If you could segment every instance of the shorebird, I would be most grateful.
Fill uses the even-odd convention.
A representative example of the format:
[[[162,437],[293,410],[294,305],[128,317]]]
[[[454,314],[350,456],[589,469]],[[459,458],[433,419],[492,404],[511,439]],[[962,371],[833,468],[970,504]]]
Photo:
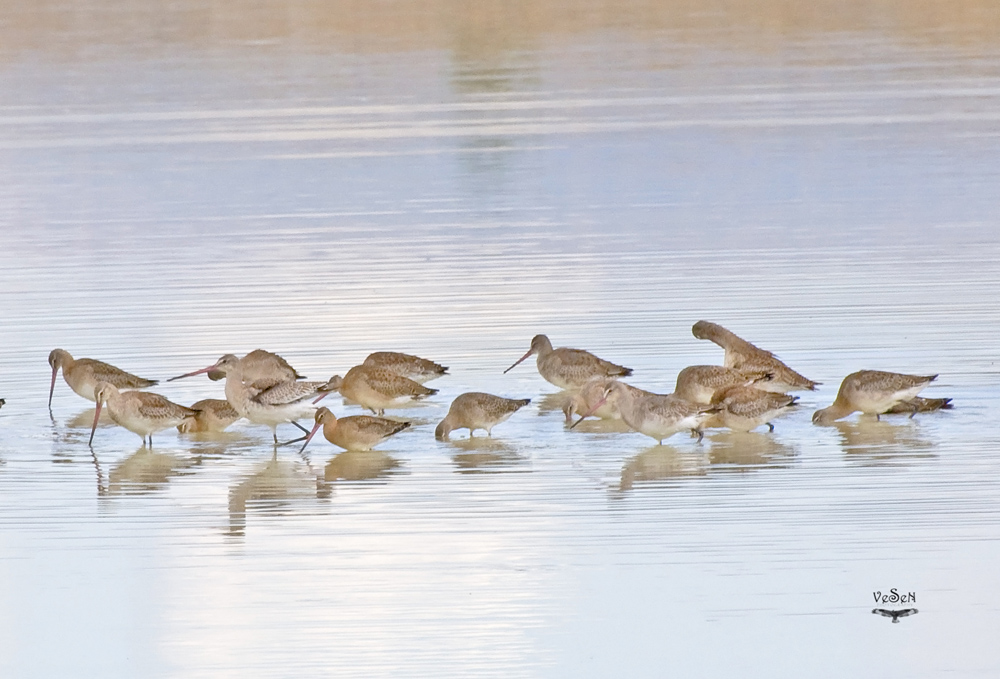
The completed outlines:
[[[736,386],[717,392],[712,402],[721,408],[715,413],[709,426],[716,424],[737,431],[748,432],[763,424],[768,426],[769,431],[774,432],[774,427],[771,420],[787,412],[796,405],[798,397],[785,394],[765,391],[753,386]]]
[[[279,381],[259,390],[260,382],[250,385],[244,383],[241,360],[233,354],[226,354],[211,366],[172,379],[178,379],[217,370],[223,372],[226,378],[225,387],[226,399],[239,415],[255,423],[269,426],[272,430],[275,445],[278,445],[277,426],[283,423],[291,423],[307,434],[307,429],[298,424],[297,420],[306,417],[312,417],[315,410],[312,399],[333,389],[332,382],[304,381]]]
[[[334,376],[323,391],[339,391],[344,398],[359,404],[379,416],[383,415],[386,408],[396,408],[437,393],[438,390],[425,387],[417,382],[384,368],[377,368],[361,365],[352,367],[343,377]],[[316,401],[326,395],[324,392]]]
[[[447,441],[452,430],[465,428],[469,429],[469,437],[472,438],[476,429],[485,429],[489,437],[493,427],[505,421],[519,409],[530,403],[530,399],[511,399],[480,392],[468,392],[460,395],[452,402],[448,414],[436,427],[435,434],[436,439]]]
[[[605,402],[611,402],[620,412],[622,420],[631,428],[656,440],[662,445],[663,440],[681,431],[689,430],[701,440],[703,435],[701,430],[719,407],[696,404],[671,394],[663,395],[646,392],[638,394],[623,383],[615,381],[605,388],[604,396],[592,410],[582,416],[573,426],[574,427]]]
[[[953,408],[951,398],[926,398],[918,396],[904,401],[902,401],[889,409],[884,414],[912,414],[916,412],[932,412],[938,410],[949,410]]]
[[[587,382],[577,391],[571,393],[564,403],[562,409],[566,417],[566,423],[572,423],[574,415],[582,415],[587,412],[586,417],[595,417],[606,420],[621,420],[621,415],[614,404],[604,399],[604,393],[608,386],[617,381],[613,378],[597,377]],[[652,393],[621,382],[625,387],[638,395]],[[598,405],[603,400],[605,401]]]
[[[844,378],[834,402],[831,406],[815,412],[812,419],[814,424],[826,425],[858,411],[867,414],[875,414],[877,418],[902,402],[911,400],[932,381],[936,379],[938,375],[920,376],[873,370],[863,370],[851,374]],[[918,410],[918,405],[910,404],[911,418]]]
[[[707,365],[686,366],[677,376],[674,395],[692,402],[706,405],[711,404],[717,392],[736,386],[756,386],[760,388],[759,383],[768,381],[773,378],[773,374],[765,371],[745,371],[721,366]]]
[[[692,328],[692,333],[696,338],[710,340],[725,350],[724,366],[746,371],[759,371],[773,374],[770,380],[760,382],[757,387],[764,390],[784,393],[789,391],[814,390],[819,383],[810,380],[790,368],[770,352],[759,348],[744,340],[720,325],[706,321],[698,321]]]
[[[152,447],[152,433],[176,426],[185,420],[194,416],[196,411],[172,402],[160,395],[154,393],[138,391],[120,392],[115,385],[105,382],[99,382],[95,387],[94,399],[97,403],[89,443],[92,444],[103,404],[107,403],[108,411],[112,420],[121,426],[141,436],[145,445],[148,436],[149,447]]]
[[[244,381],[251,384],[263,381],[272,383],[305,379],[286,360],[277,354],[261,349],[256,349],[243,356],[240,360]],[[208,372],[208,377],[214,381],[220,381],[226,377],[222,371],[214,370]]]
[[[437,363],[417,356],[396,352],[383,351],[370,354],[362,364],[372,368],[379,368],[386,369],[421,384],[446,374],[448,368]]]
[[[362,415],[337,418],[327,407],[320,407],[315,414],[315,425],[307,436],[300,453],[304,450],[317,431],[322,427],[324,436],[330,443],[349,451],[368,451],[383,441],[411,426],[410,422],[403,422],[377,417]]]
[[[631,375],[633,370],[602,359],[587,351],[569,348],[554,348],[546,335],[539,334],[532,339],[529,351],[506,370],[504,375],[532,355],[537,354],[536,362],[538,371],[545,380],[563,389],[569,390],[578,389],[595,377],[618,377]]]
[[[104,382],[112,385],[121,390],[146,388],[157,384],[157,380],[151,380],[139,377],[104,362],[88,358],[74,359],[70,353],[62,349],[53,349],[49,355],[48,360],[52,373],[48,405],[50,409],[55,384],[58,372],[61,367],[64,379],[74,392],[91,401],[95,401],[95,389],[98,383]]]
[[[227,400],[219,399],[203,399],[190,406],[197,414],[176,426],[181,433],[221,432],[241,417]]]

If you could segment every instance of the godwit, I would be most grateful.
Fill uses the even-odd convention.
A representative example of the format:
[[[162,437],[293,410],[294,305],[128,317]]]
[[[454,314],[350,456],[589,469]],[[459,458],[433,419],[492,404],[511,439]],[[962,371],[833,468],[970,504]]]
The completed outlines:
[[[814,390],[819,383],[804,377],[790,368],[770,352],[759,348],[744,340],[720,325],[706,321],[699,321],[691,328],[695,338],[711,340],[725,350],[725,366],[745,371],[770,373],[774,376],[769,380],[758,383],[757,388],[767,391],[782,392],[805,390]]]
[[[352,368],[341,378],[335,375],[328,384],[329,388],[324,391],[339,391],[344,398],[352,401],[380,416],[384,414],[385,409],[401,407],[412,401],[419,400],[431,395],[436,394],[438,390],[425,387],[417,382],[386,369],[359,365]]]
[[[436,439],[447,441],[452,430],[464,428],[469,429],[469,435],[472,439],[475,429],[484,429],[490,437],[493,427],[506,420],[518,410],[530,403],[530,399],[511,399],[480,392],[468,392],[458,396],[451,404],[448,414],[436,427],[435,434]]]
[[[548,336],[539,334],[532,339],[529,351],[505,371],[505,374],[532,355],[537,354],[536,362],[538,371],[545,380],[563,389],[570,390],[579,388],[595,377],[613,377],[628,376],[632,374],[633,370],[601,359],[587,351],[569,348],[558,348],[554,350]]]
[[[279,355],[261,349],[257,349],[238,359],[240,366],[243,382],[258,392],[282,382],[294,381],[304,379],[292,366]],[[209,378],[215,381],[225,379],[225,373],[221,370],[210,368],[207,372]],[[167,382],[178,380],[205,373],[204,368],[196,371],[169,378]]]
[[[192,404],[191,409],[196,411],[196,414],[178,425],[178,430],[183,433],[214,432],[221,432],[237,420],[240,419],[240,415],[227,400],[217,399],[205,399]]]
[[[95,398],[95,389],[98,383],[102,382],[110,384],[121,390],[146,388],[157,384],[157,380],[151,380],[139,377],[98,360],[86,358],[75,359],[64,349],[53,349],[49,355],[48,359],[52,372],[48,405],[50,409],[57,375],[61,367],[64,379],[74,392],[93,402]]]
[[[261,381],[273,383],[305,379],[285,359],[274,353],[261,349],[256,349],[243,356],[240,360],[243,378],[246,383],[254,384]],[[225,379],[225,374],[220,371],[210,371],[207,376],[214,381]]]
[[[867,414],[875,414],[877,418],[902,402],[911,400],[932,381],[936,379],[938,375],[918,376],[883,371],[863,370],[851,374],[844,378],[834,402],[831,406],[815,412],[812,419],[814,424],[826,425],[858,411]],[[910,407],[911,417],[919,410],[915,404]]]
[[[748,432],[765,423],[772,433],[774,429],[771,420],[791,410],[796,404],[798,397],[780,393],[766,391],[750,386],[734,386],[716,393],[712,403],[720,405],[720,410],[716,412],[709,426],[715,423],[733,430]]]
[[[368,451],[386,439],[410,427],[410,423],[363,415],[338,418],[326,407],[320,407],[315,414],[315,425],[307,436],[300,453],[304,450],[317,431],[322,427],[324,436],[330,443],[349,451]]]
[[[913,398],[899,403],[887,410],[884,414],[912,414],[916,412],[932,412],[937,410],[952,409],[952,398],[926,398],[917,396]]]
[[[655,394],[647,392],[638,394],[623,383],[615,381],[605,389],[604,397],[595,408],[606,402],[611,402],[618,410],[623,421],[631,428],[655,439],[662,445],[663,440],[681,431],[689,430],[701,440],[703,435],[701,430],[712,415],[720,407],[695,404],[672,394],[666,395]],[[575,422],[573,427],[592,413],[588,412]]]
[[[145,446],[147,437],[152,448],[152,433],[176,426],[186,419],[194,416],[196,411],[172,402],[158,394],[140,391],[120,392],[115,385],[105,382],[99,382],[95,387],[96,408],[89,442],[91,446],[97,426],[102,406],[106,401],[111,419],[121,426],[141,436]]]
[[[370,354],[365,360],[363,365],[373,368],[385,369],[410,379],[421,384],[425,382],[447,374],[448,368],[437,363],[417,356],[396,352],[382,351]]]
[[[706,365],[687,366],[681,370],[677,377],[674,395],[692,402],[707,405],[711,403],[717,392],[736,386],[758,386],[757,383],[768,381],[773,377],[772,373],[761,371],[744,371],[722,366]]]
[[[242,378],[242,365],[240,359],[234,355],[228,353],[211,366],[182,376],[186,377],[209,372],[215,370],[221,371],[226,375],[225,392],[227,401],[242,416],[254,423],[266,425],[271,428],[275,444],[279,443],[276,432],[278,424],[289,423],[308,433],[296,420],[314,415],[315,407],[310,401],[318,395],[324,394],[329,390],[331,382],[284,381],[276,383],[263,390],[258,391],[254,386],[245,384]]]
[[[574,415],[582,415],[587,412],[587,417],[595,417],[606,420],[620,420],[621,416],[614,404],[605,400],[605,391],[608,386],[617,380],[613,378],[599,377],[586,382],[578,391],[571,393],[564,403],[562,409],[566,417],[566,423],[572,423]],[[625,383],[621,383],[628,389],[633,391],[636,395],[652,393],[631,386]]]

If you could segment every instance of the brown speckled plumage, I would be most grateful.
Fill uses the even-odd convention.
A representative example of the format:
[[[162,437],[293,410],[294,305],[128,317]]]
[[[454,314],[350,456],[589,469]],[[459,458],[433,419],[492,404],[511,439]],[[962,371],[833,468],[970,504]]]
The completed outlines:
[[[700,441],[702,429],[719,406],[696,404],[671,394],[664,395],[630,389],[623,383],[615,381],[606,388],[605,397],[596,407],[602,405],[604,401],[612,403],[620,413],[623,421],[631,428],[655,439],[660,442],[678,432],[688,430],[698,434]]]
[[[113,384],[102,382],[95,387],[95,400],[97,404],[91,435],[92,441],[103,403],[107,404],[108,413],[113,421],[132,432],[140,435],[145,443],[148,436],[150,447],[152,433],[179,425],[183,421],[194,416],[197,411],[172,402],[159,394],[139,391],[120,392]]]
[[[819,383],[812,381],[793,370],[770,352],[759,348],[736,335],[720,325],[703,320],[693,324],[692,333],[696,338],[710,340],[725,350],[725,366],[745,371],[772,373],[772,378],[755,386],[767,391],[783,392],[802,390],[814,390]]]
[[[74,392],[92,402],[95,398],[95,389],[98,383],[108,383],[120,390],[146,388],[157,384],[157,380],[142,378],[101,361],[87,358],[75,359],[64,349],[54,349],[49,354],[48,361],[52,371],[52,378],[50,388],[49,403],[50,407],[58,370],[62,369],[64,379]]]
[[[285,359],[274,353],[261,349],[255,349],[244,356],[240,359],[243,381],[252,384],[259,381],[273,383],[305,379]],[[218,370],[208,371],[208,377],[215,382],[225,378],[225,373]]]
[[[708,365],[687,366],[681,370],[677,377],[674,395],[696,403],[711,404],[717,392],[736,386],[747,386],[769,381],[773,374],[763,371],[752,372],[739,370],[722,366]]]
[[[587,351],[569,348],[554,349],[548,337],[540,334],[532,339],[529,351],[505,371],[507,372],[535,353],[537,368],[541,376],[549,382],[563,389],[571,390],[580,388],[592,379],[599,377],[619,377],[632,375],[632,369],[602,359]]]
[[[813,422],[817,424],[829,424],[854,412],[879,415],[885,413],[902,402],[911,400],[932,381],[936,379],[937,375],[918,376],[884,371],[863,370],[851,374],[844,378],[834,403],[829,407],[816,411],[813,416]],[[910,412],[916,412],[912,406]]]
[[[738,431],[750,431],[766,423],[773,432],[771,420],[789,411],[796,403],[798,397],[780,393],[766,391],[750,386],[735,386],[720,391],[716,393],[713,403],[720,406],[719,411],[715,413],[711,422],[707,426],[721,426]]]
[[[338,375],[331,379],[327,390],[340,392],[343,397],[360,405],[381,416],[386,408],[401,407],[415,400],[419,400],[437,393],[437,390],[425,387],[419,383],[384,368],[373,368],[369,366],[361,365],[352,367],[341,379]]]
[[[187,419],[178,425],[178,430],[183,433],[222,432],[241,417],[227,400],[219,399],[204,399],[189,406],[197,413],[192,417]]]
[[[369,367],[386,369],[419,383],[423,383],[441,376],[447,373],[448,368],[437,363],[417,356],[398,352],[382,351],[370,354],[365,360],[363,364]]]
[[[315,414],[315,425],[305,441],[303,451],[318,429],[322,426],[324,436],[330,443],[350,451],[368,451],[386,439],[410,427],[411,423],[364,415],[337,418],[328,408],[318,408]]]
[[[512,399],[481,392],[467,392],[457,397],[452,403],[447,415],[436,428],[435,437],[441,440],[448,440],[450,432],[456,429],[468,428],[471,439],[476,429],[485,429],[490,436],[493,427],[506,420],[518,410],[530,403],[530,399]]]

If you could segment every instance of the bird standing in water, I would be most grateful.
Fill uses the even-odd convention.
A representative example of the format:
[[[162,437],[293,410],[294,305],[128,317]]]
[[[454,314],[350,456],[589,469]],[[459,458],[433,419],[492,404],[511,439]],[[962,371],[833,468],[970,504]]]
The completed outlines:
[[[566,348],[554,348],[546,335],[539,334],[532,339],[529,351],[503,372],[506,373],[534,354],[537,354],[536,364],[539,373],[547,381],[562,389],[569,390],[579,389],[592,379],[599,377],[622,377],[632,375],[632,369],[606,361],[585,350]]]

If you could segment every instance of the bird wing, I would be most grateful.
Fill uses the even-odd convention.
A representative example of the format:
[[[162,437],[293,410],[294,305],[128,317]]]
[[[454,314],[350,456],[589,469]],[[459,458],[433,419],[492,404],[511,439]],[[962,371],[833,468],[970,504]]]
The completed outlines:
[[[78,359],[77,365],[86,366],[92,373],[96,382],[107,382],[120,389],[137,389],[149,387],[155,385],[159,381],[142,378],[111,365],[95,359]]]
[[[359,433],[368,433],[385,438],[395,434],[411,426],[410,422],[402,422],[385,418],[362,415],[352,416],[352,422]]]
[[[198,411],[175,403],[158,394],[147,392],[138,392],[133,392],[131,397],[139,401],[138,411],[142,416],[157,419],[180,418],[197,414]]]
[[[265,405],[277,406],[282,405],[288,405],[314,397],[326,383],[319,382],[285,381],[271,386],[252,397],[255,402]]]
[[[270,377],[285,380],[297,380],[303,378],[285,359],[275,353],[260,349],[255,349],[241,359],[243,374],[250,376]]]
[[[436,394],[438,390],[425,387],[419,383],[386,369],[365,369],[365,379],[371,389],[388,396],[410,396],[417,398]]]

